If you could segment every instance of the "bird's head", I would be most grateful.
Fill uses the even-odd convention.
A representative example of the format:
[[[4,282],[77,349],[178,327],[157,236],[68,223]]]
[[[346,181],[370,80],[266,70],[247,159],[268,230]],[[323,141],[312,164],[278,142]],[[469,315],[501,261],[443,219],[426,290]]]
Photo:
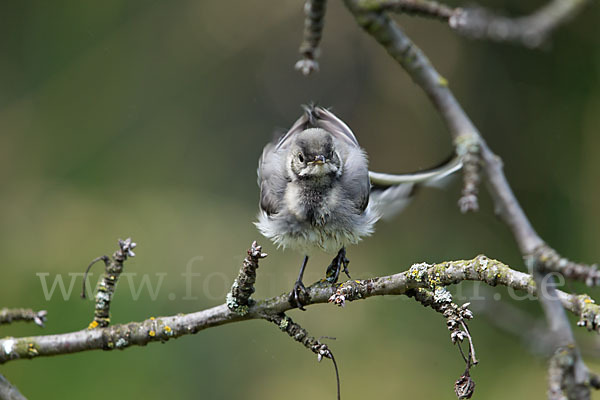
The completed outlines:
[[[319,128],[311,128],[303,131],[297,134],[289,149],[288,160],[289,167],[294,177],[300,180],[320,180],[327,177],[332,178],[341,175],[341,162],[340,157],[335,147],[335,143],[331,134],[326,130]]]

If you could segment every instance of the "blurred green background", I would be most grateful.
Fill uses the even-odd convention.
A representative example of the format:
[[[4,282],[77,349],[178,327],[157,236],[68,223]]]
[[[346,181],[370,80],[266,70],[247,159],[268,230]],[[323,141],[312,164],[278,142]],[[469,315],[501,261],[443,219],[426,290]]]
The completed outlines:
[[[329,4],[319,73],[306,79],[293,70],[303,25],[301,0],[236,2],[107,0],[100,2],[64,1],[2,1],[0,7],[0,306],[49,310],[46,329],[23,323],[0,327],[0,336],[60,333],[85,328],[93,316],[93,302],[79,299],[80,274],[93,257],[114,252],[118,238],[132,236],[139,245],[126,270],[138,289],[144,273],[155,287],[163,279],[155,299],[144,289],[138,299],[123,279],[112,306],[112,321],[118,323],[202,309],[222,303],[249,244],[256,238],[270,255],[260,266],[256,298],[276,295],[292,287],[302,256],[277,250],[253,228],[259,198],[254,173],[260,151],[276,129],[286,129],[300,114],[300,104],[313,100],[330,107],[353,128],[376,171],[407,172],[435,165],[451,153],[450,137],[427,98],[372,39],[364,34],[338,0]],[[491,146],[504,159],[507,176],[539,234],[566,256],[588,262],[600,260],[600,185],[600,63],[600,5],[596,2],[557,33],[549,49],[533,51],[510,45],[475,41],[460,37],[438,22],[402,16],[398,21],[436,65]],[[0,370],[31,399],[70,398],[105,399],[107,391],[117,398],[300,399],[330,399],[335,397],[334,369],[266,322],[252,321],[215,328],[167,343],[119,352],[95,352],[7,363]],[[344,399],[389,398],[454,399],[453,384],[465,368],[440,315],[407,299],[397,297],[354,302],[341,309],[325,304],[289,314],[313,334],[337,337],[330,344],[339,363]],[[462,216],[456,205],[461,190],[459,178],[445,190],[422,190],[406,212],[391,223],[380,224],[376,235],[349,249],[352,277],[363,278],[402,271],[415,262],[470,258],[482,252],[523,270],[521,258],[506,227],[495,219],[487,193],[481,195],[481,212]],[[505,332],[518,321],[479,310],[471,326],[481,363],[473,371],[477,399],[545,399],[546,377],[545,359],[530,354],[522,339]],[[590,366],[600,373],[600,343],[593,335],[575,327]],[[542,1],[494,0],[484,4],[514,15],[533,11]],[[73,291],[65,301],[58,290],[46,301],[39,274],[46,273],[49,286],[59,273],[68,288],[74,276]],[[330,256],[320,255],[310,260],[305,282],[321,278]],[[511,301],[532,323],[542,316],[537,302]],[[465,284],[453,289],[459,302],[481,286]],[[191,293],[182,276],[188,264],[199,276],[192,279]],[[510,300],[507,291],[497,287],[485,292],[488,296]],[[585,290],[600,300],[600,292],[571,283],[568,290]]]

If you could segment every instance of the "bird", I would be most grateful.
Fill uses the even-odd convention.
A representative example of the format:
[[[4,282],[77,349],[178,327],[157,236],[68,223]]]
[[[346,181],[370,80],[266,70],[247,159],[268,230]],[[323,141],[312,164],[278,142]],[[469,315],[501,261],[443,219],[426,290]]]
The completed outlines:
[[[304,255],[298,277],[289,296],[289,303],[303,311],[308,294],[302,280],[310,256],[316,251],[336,254],[327,268],[325,280],[332,284],[336,284],[342,270],[351,280],[348,268],[349,261],[346,257],[346,247],[358,243],[362,238],[373,234],[375,223],[382,218],[391,218],[405,207],[417,187],[422,184],[434,184],[463,167],[459,157],[455,156],[437,168],[412,174],[394,175],[369,171],[367,154],[348,125],[326,108],[312,104],[303,106],[303,114],[282,137],[265,145],[259,161],[257,172],[260,195],[258,220],[255,224],[260,233],[279,247],[293,249]]]

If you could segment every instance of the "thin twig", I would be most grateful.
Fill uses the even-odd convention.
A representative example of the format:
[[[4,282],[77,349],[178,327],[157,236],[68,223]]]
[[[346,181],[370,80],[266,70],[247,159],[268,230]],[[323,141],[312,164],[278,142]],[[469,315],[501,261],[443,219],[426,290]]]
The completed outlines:
[[[5,324],[9,324],[15,321],[30,321],[34,322],[37,326],[43,327],[46,320],[47,310],[35,311],[31,309],[19,308],[12,309],[6,308],[2,308],[0,311],[0,325]]]
[[[82,287],[81,298],[85,299],[86,297],[86,288],[87,278],[91,267],[101,260],[105,263],[105,267],[109,264],[110,260],[109,256],[103,255],[92,260],[86,269],[83,278]]]
[[[470,362],[472,362],[472,364],[478,364],[478,360],[476,358],[475,350],[472,338],[472,336],[468,327],[464,321],[464,320],[460,322],[463,328],[467,335],[466,334],[469,344],[469,348]]]
[[[472,38],[489,40],[501,42],[513,42],[532,48],[541,47],[555,30],[567,22],[574,16],[581,11],[590,0],[553,0],[529,15],[512,18],[499,15],[480,6],[470,7],[454,8],[433,1],[423,0],[358,0],[359,7],[364,11],[375,12],[387,11],[434,18],[447,22],[451,28],[461,34]]]
[[[460,348],[460,344],[467,336],[470,348],[469,354],[472,358],[472,363],[477,364],[478,362],[475,357],[474,347],[472,343],[472,338],[464,320],[469,320],[473,318],[473,314],[468,308],[470,303],[466,303],[461,306],[454,303],[450,292],[444,287],[437,286],[435,281],[429,289],[421,288],[407,291],[406,295],[413,298],[425,307],[429,307],[441,314],[446,318],[446,323],[453,344],[459,344],[460,351],[464,359],[464,354]]]
[[[304,8],[305,14],[305,18],[303,35],[303,39],[299,51],[303,58],[296,63],[295,69],[301,71],[304,75],[308,75],[313,72],[319,70],[319,65],[316,60],[319,55],[319,44],[321,40],[324,23],[324,19],[326,8],[326,0],[306,0]]]
[[[480,7],[464,8],[455,13],[449,20],[450,26],[462,34],[479,39],[486,39],[501,42],[511,42],[521,44],[530,48],[540,47],[556,29],[567,22],[587,4],[590,0],[553,0],[529,15],[515,18],[511,18],[499,15]]]
[[[561,274],[567,279],[578,280],[585,283],[589,286],[597,286],[600,282],[600,272],[597,268],[597,265],[591,265],[580,263],[576,263],[561,256],[553,249],[544,243],[534,250],[531,254],[540,262],[539,267],[545,272],[557,272]]]
[[[322,343],[314,337],[309,335],[309,333],[297,323],[283,313],[273,314],[267,313],[263,315],[264,319],[277,325],[279,329],[288,334],[293,339],[301,344],[308,349],[315,353],[319,362],[321,361],[323,357],[331,359],[333,363],[336,375],[337,389],[337,399],[340,400],[341,395],[340,388],[340,381],[338,367],[332,352],[326,344]]]

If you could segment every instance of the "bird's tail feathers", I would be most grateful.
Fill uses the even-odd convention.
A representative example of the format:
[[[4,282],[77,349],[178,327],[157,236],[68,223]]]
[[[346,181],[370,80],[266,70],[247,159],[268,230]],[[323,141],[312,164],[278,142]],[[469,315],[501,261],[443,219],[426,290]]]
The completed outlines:
[[[462,168],[462,161],[460,157],[455,155],[440,165],[436,167],[426,170],[412,173],[402,174],[393,174],[381,173],[369,171],[369,175],[372,185],[385,187],[407,183],[419,183],[428,186],[435,185],[435,183],[451,175]]]
[[[459,156],[454,156],[439,166],[428,170],[405,174],[392,174],[380,173],[369,171],[369,175],[372,185],[370,197],[371,207],[379,214],[382,219],[387,220],[391,219],[404,209],[410,202],[414,194],[421,186],[441,188],[447,185],[453,174],[462,168],[462,162]]]

